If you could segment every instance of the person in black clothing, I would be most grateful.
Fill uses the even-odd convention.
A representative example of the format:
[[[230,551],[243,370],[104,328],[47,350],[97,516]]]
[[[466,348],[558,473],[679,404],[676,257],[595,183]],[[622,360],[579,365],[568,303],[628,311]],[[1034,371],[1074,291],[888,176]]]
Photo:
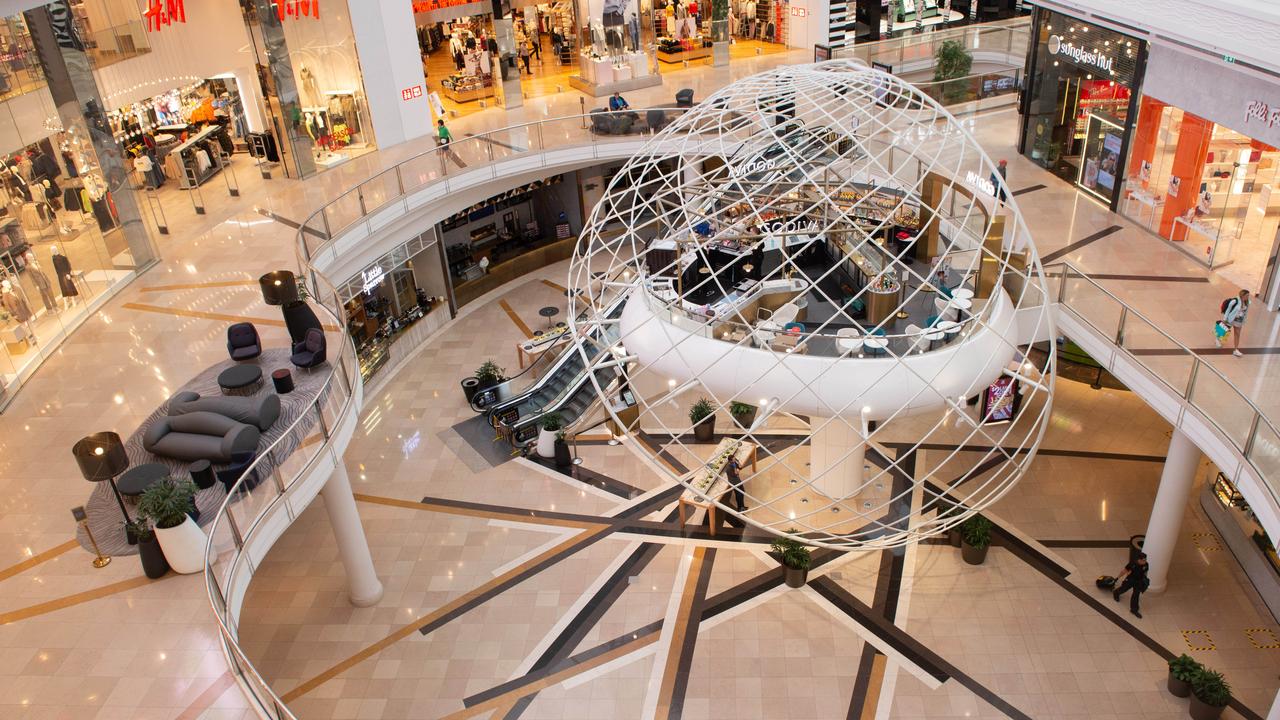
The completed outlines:
[[[1143,618],[1139,608],[1140,596],[1149,586],[1147,557],[1145,553],[1139,553],[1137,560],[1126,565],[1124,571],[1119,578],[1123,581],[1113,592],[1113,598],[1118,602],[1123,594],[1129,590],[1133,591],[1130,601],[1130,612],[1139,618]]]
[[[741,512],[746,510],[745,499],[743,491],[743,482],[739,472],[740,467],[736,457],[731,457],[728,462],[725,469],[730,485],[732,494],[736,509]]]

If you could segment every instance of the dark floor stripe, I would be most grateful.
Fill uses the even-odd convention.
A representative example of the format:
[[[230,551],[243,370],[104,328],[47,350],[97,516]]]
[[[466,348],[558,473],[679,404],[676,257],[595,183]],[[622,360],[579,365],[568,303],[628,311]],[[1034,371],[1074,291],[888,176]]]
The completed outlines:
[[[300,223],[263,208],[254,208],[259,214],[271,219],[286,226],[296,230],[300,229],[307,233],[324,240],[328,239],[327,234],[308,226],[304,228]]]
[[[1041,257],[1041,261],[1042,265],[1047,265],[1073,252],[1122,229],[1122,226],[1115,225],[1106,228],[1068,245],[1058,250]]]
[[[683,705],[688,686],[690,673],[703,611],[706,603],[706,597],[716,552],[716,548],[706,548],[695,587],[693,600],[690,607],[690,614],[681,645],[678,650],[679,654],[676,667],[676,675],[671,697],[668,703],[668,720],[681,720],[683,712]]]
[[[1041,447],[1037,452],[1038,455],[1124,461],[1151,462],[1164,463],[1164,456],[1055,449]],[[972,445],[958,446],[954,444],[938,443],[922,443],[918,447],[925,450],[952,450],[959,449],[965,452],[989,452],[992,446]],[[884,443],[888,447],[899,449],[913,447],[911,443]],[[1007,446],[1004,451],[1011,454],[1028,452],[1027,448],[1020,449]]]
[[[660,458],[664,460],[668,463],[679,473],[684,473],[688,472],[688,468],[667,451],[663,443],[661,443],[657,437],[653,436],[646,432],[642,431],[635,435],[646,445]]]
[[[1053,571],[1052,567],[1046,565],[1038,554],[1026,554],[1021,548],[1011,547],[1012,552],[1032,567],[1089,606],[1105,618],[1166,661],[1173,659],[1177,654],[1165,648],[1153,638],[1132,625],[1110,607],[1066,578]],[[1242,704],[1239,700],[1232,698],[1229,706],[1249,720],[1263,720],[1262,716]]]
[[[586,523],[605,524],[609,523],[611,519],[600,516],[497,505],[429,496],[424,496],[420,502],[426,505],[437,505],[474,511],[481,514],[491,514],[497,516],[511,516],[509,517],[495,517],[495,519],[509,519],[516,521],[527,519],[534,521],[541,519],[570,521]]]
[[[1043,189],[1047,186],[1043,184],[1038,184],[1030,186],[1011,192],[1014,197]]]
[[[861,720],[871,685],[871,677],[876,656],[881,654],[872,644],[864,644],[863,650],[858,661],[858,670],[856,675],[850,703],[846,716],[846,720]]]
[[[1156,282],[1210,283],[1209,278],[1198,276],[1143,275],[1110,274],[1102,273],[1089,273],[1088,278],[1098,280],[1110,280]]]
[[[1040,544],[1050,548],[1126,548],[1130,545],[1130,541],[1126,539],[1122,540],[1086,540],[1056,539],[1045,539],[1043,540],[1037,540]]]
[[[485,135],[477,135],[473,133],[466,133],[464,137],[471,138],[477,138],[485,142],[496,145],[519,152],[524,152],[529,148],[522,148],[494,139],[487,134]]]
[[[1125,348],[1132,354],[1136,356],[1174,356],[1187,354],[1187,350],[1170,348],[1136,349]],[[1228,345],[1220,348],[1214,347],[1191,348],[1193,352],[1199,355],[1206,356],[1210,355],[1217,356],[1230,356],[1234,349]],[[1263,355],[1280,354],[1280,348],[1273,347],[1261,348],[1253,348],[1243,347],[1239,349],[1243,355]]]
[[[904,632],[882,617],[878,617],[873,610],[829,578],[823,577],[810,582],[809,586],[861,625],[871,631],[910,661],[942,683],[953,678],[976,695],[1009,717],[1018,720],[1031,720],[1030,716],[1022,712],[989,689]]]
[[[584,483],[597,487],[622,498],[629,499],[642,495],[644,491],[637,487],[579,465],[573,467],[572,476]]]

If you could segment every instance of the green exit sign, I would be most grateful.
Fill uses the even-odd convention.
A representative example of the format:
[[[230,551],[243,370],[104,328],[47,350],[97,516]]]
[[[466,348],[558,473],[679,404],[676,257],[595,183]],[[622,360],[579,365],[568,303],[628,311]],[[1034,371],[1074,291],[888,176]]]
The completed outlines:
[[[1236,58],[1232,56],[1228,55],[1224,55],[1223,60],[1228,63],[1234,63],[1236,62]]]

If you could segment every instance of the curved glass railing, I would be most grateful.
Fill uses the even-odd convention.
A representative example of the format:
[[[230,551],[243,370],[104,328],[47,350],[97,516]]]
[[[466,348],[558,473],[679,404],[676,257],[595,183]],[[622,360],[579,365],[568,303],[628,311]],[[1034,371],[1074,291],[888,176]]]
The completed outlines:
[[[1280,434],[1264,409],[1233,383],[1224,373],[1103,286],[1068,262],[1047,269],[1058,268],[1058,303],[1069,309],[1085,323],[1116,345],[1128,358],[1201,413],[1252,466],[1276,503],[1280,505]],[[1280,408],[1270,408],[1273,414]]]

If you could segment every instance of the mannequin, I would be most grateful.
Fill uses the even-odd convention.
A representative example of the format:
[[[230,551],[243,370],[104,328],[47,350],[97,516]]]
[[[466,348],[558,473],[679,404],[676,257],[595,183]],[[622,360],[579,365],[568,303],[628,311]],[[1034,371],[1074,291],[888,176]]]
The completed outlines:
[[[18,323],[26,324],[31,319],[32,314],[25,300],[16,293],[10,280],[6,279],[0,282],[0,303],[6,311],[10,313]]]
[[[79,292],[75,284],[69,259],[61,253],[57,245],[51,245],[52,261],[63,300],[64,307],[70,307],[78,296]]]
[[[320,105],[321,94],[318,88],[318,83],[315,76],[307,66],[301,66],[299,73],[301,81],[298,89],[301,103],[304,107],[316,107]]]
[[[33,251],[27,250],[24,255],[28,275],[37,288],[46,311],[54,312],[56,306],[51,283]]]

